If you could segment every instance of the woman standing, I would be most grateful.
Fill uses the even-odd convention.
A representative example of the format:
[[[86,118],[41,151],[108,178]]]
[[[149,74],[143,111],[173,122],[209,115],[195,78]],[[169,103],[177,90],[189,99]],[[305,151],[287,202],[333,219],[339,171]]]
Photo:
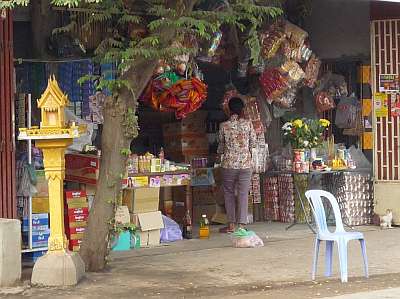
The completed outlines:
[[[243,114],[244,102],[239,98],[235,97],[229,100],[229,107],[231,114],[230,119],[220,125],[218,153],[221,154],[221,161],[223,180],[223,189],[227,216],[229,225],[219,231],[224,232],[234,232],[236,223],[242,228],[247,224],[248,210],[248,195],[250,187],[252,172],[252,158],[251,154],[252,150],[255,146],[256,139],[256,135],[251,122],[243,118]],[[236,205],[236,197],[235,190],[237,193],[238,205]]]

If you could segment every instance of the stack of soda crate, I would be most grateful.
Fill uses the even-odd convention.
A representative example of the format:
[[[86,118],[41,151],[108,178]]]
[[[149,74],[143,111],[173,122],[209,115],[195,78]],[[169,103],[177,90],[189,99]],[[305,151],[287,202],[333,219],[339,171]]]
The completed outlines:
[[[79,251],[80,247],[86,228],[89,211],[87,197],[86,192],[81,190],[77,191],[67,191],[65,195],[66,199],[65,218],[65,222],[66,234],[69,241],[69,249],[72,251]]]
[[[32,214],[32,248],[38,248],[42,247],[44,248],[48,246],[48,239],[50,234],[49,223],[49,213],[41,213],[39,214]],[[29,217],[24,215],[23,219],[22,236],[25,247],[29,247]]]

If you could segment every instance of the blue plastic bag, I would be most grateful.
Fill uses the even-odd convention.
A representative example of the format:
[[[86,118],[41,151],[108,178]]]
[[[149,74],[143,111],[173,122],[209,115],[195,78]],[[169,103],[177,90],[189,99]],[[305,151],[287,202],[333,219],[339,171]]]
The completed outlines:
[[[173,220],[163,215],[162,216],[164,224],[164,228],[162,229],[161,230],[161,234],[160,239],[161,243],[165,243],[177,241],[182,240],[182,233],[179,225]]]

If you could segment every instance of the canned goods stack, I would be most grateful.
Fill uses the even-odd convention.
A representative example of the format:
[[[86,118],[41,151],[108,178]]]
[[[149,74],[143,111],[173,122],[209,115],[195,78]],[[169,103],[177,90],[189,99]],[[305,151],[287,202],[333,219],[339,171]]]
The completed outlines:
[[[363,225],[372,223],[373,211],[373,204],[372,191],[370,179],[370,174],[352,173],[343,173],[341,178],[343,187],[341,194],[337,197],[341,211],[343,221],[347,224],[352,226]]]
[[[293,176],[290,174],[283,174],[278,176],[278,185],[279,203],[280,221],[290,223],[294,221],[295,217],[295,204],[294,187]]]
[[[253,205],[254,204],[258,204],[262,202],[261,197],[260,179],[260,175],[258,174],[253,174],[251,181],[250,195],[251,195]]]
[[[264,211],[265,215],[265,219],[269,221],[279,221],[279,204],[278,181],[278,177],[274,176],[276,177],[266,177],[265,179],[264,188],[264,192],[265,204],[264,202],[265,209]]]

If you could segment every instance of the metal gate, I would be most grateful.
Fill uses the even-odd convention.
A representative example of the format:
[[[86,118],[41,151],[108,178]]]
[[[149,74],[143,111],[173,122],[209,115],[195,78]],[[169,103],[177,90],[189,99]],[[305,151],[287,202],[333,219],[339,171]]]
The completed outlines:
[[[400,19],[392,19],[388,20],[380,20],[372,21],[371,26],[371,55],[372,77],[372,85],[374,101],[373,129],[374,133],[374,174],[375,180],[374,184],[375,196],[375,212],[379,214],[384,214],[388,208],[394,210],[394,223],[400,223],[400,161],[399,157],[400,133],[399,117],[392,116],[391,107],[395,100],[395,95],[388,94],[387,109],[387,115],[381,117],[382,111],[378,115],[375,93],[379,91],[379,79],[381,74],[399,75],[400,67]]]
[[[13,29],[12,16],[10,12],[5,10],[0,10],[0,218],[16,218],[16,210],[15,181],[15,145],[14,122],[14,114],[13,83],[14,79],[13,72]]]

